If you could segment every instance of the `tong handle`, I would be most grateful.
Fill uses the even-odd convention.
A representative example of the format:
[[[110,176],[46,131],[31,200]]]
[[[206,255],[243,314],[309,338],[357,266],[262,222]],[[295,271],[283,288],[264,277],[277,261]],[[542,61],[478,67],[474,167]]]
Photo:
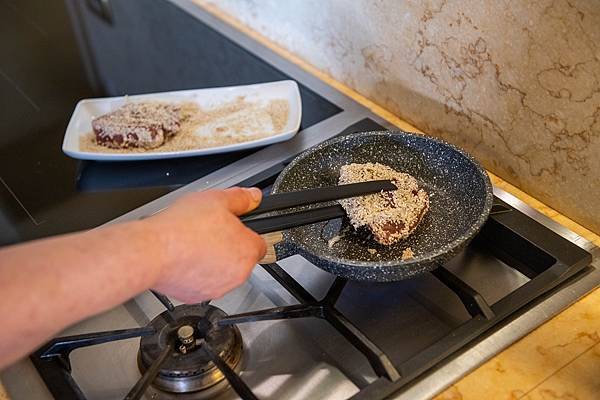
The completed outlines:
[[[340,204],[330,206],[318,207],[285,214],[263,217],[247,218],[253,215],[272,211],[352,197],[398,189],[390,180],[380,180],[351,184],[311,189],[302,191],[277,194],[265,197],[259,207],[242,218],[242,222],[249,228],[262,235],[267,244],[267,251],[264,257],[258,263],[263,264],[273,263],[277,261],[274,245],[283,240],[282,230],[340,217],[346,215]]]
[[[269,264],[277,262],[277,258],[274,246],[275,245],[283,240],[283,234],[280,230],[275,232],[272,232],[261,235],[265,241],[267,245],[267,251],[265,255],[259,262],[259,264]]]
[[[281,210],[301,206],[313,204],[376,193],[383,191],[397,190],[397,187],[389,180],[377,180],[364,182],[315,188],[292,192],[279,193],[270,195],[264,197],[260,205],[254,210],[243,216],[245,217],[277,210]]]
[[[241,220],[249,228],[260,234],[279,231],[305,225],[345,216],[345,212],[341,205],[336,205],[308,209],[296,212],[266,217],[260,217],[253,219]]]

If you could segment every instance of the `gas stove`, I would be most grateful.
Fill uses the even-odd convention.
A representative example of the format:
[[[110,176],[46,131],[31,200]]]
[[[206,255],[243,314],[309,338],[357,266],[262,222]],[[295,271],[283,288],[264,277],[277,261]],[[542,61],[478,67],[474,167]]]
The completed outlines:
[[[254,399],[330,399],[428,399],[596,287],[600,281],[596,258],[599,250],[590,243],[543,216],[499,188],[494,188],[495,199],[492,214],[477,238],[459,255],[430,273],[408,280],[392,283],[351,282],[324,272],[297,254],[273,264],[257,266],[247,282],[222,298],[196,305],[181,305],[156,292],[146,292],[118,307],[69,328],[27,358],[2,372],[2,381],[13,398],[42,399]],[[292,140],[250,152],[203,158],[131,164],[83,162],[61,174],[61,195],[39,200],[58,199],[51,207],[32,207],[32,196],[8,174],[2,182],[30,218],[13,226],[22,240],[58,233],[66,229],[90,228],[110,219],[109,224],[146,218],[168,207],[176,198],[191,191],[234,186],[259,186],[266,194],[279,173],[298,153],[331,137],[352,132],[393,128],[389,123],[342,94],[187,1],[169,0],[159,16],[174,15],[184,20],[175,24],[209,32],[229,54],[237,54],[236,65],[265,64],[257,80],[291,77],[300,83],[304,104],[302,129]],[[73,0],[70,10],[86,22],[86,9]],[[119,5],[133,2],[115,2],[113,12],[117,14]],[[66,163],[59,153],[48,156]],[[107,87],[120,86],[111,80]]]
[[[473,352],[479,346],[488,346],[511,331],[513,341],[536,325],[523,326],[517,334],[513,324],[523,324],[528,313],[545,308],[566,304],[565,294],[588,290],[597,283],[598,271],[591,265],[592,255],[518,209],[527,211],[543,222],[548,222],[507,194],[495,188],[496,197],[490,218],[476,238],[460,255],[426,275],[395,283],[354,282],[328,274],[297,255],[276,263],[258,266],[247,284],[221,299],[200,305],[175,305],[167,298],[157,293],[145,294],[102,316],[93,318],[69,330],[69,336],[54,339],[30,358],[54,398],[67,399],[122,398],[131,399],[200,399],[213,397],[225,399],[296,398],[375,399],[393,396],[412,398],[419,385],[468,354],[474,366],[494,354]],[[289,159],[236,183],[243,186],[259,186],[266,192]],[[340,133],[377,128],[373,120],[365,119]],[[136,218],[156,212],[158,203],[137,210],[122,218]],[[180,194],[192,188],[183,187]]]

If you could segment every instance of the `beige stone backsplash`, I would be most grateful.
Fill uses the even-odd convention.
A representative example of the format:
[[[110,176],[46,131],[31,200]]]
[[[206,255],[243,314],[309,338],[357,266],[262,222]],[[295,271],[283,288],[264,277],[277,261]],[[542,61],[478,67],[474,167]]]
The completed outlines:
[[[221,0],[209,2],[258,32],[430,134],[442,137],[469,150],[490,170],[596,232],[600,229],[600,2],[583,0],[501,1],[410,1]]]

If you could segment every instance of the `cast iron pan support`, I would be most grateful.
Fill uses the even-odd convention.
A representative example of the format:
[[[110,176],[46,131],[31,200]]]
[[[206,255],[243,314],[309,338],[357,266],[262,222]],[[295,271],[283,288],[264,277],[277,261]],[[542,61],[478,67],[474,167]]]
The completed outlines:
[[[168,344],[162,352],[152,364],[144,373],[142,376],[126,396],[123,400],[136,400],[141,398],[150,384],[151,384],[158,374],[163,364],[172,356],[173,348],[173,344]]]
[[[249,322],[283,319],[311,317],[321,318],[327,321],[355,347],[365,356],[378,376],[386,378],[393,382],[401,378],[400,374],[386,354],[334,307],[348,280],[337,277],[333,284],[323,299],[319,301],[309,293],[277,264],[260,264],[268,273],[291,293],[301,303],[296,305],[280,307],[228,316],[219,321],[219,325],[228,325]]]
[[[488,320],[493,319],[496,315],[482,295],[469,285],[442,265],[438,263],[436,269],[431,271],[433,275],[456,294],[472,317],[481,316]],[[502,204],[497,203],[492,206],[490,215],[497,215],[511,212],[512,209]]]
[[[237,394],[244,400],[258,400],[257,398],[250,389],[243,381],[239,375],[232,369],[228,365],[212,348],[206,341],[202,340],[200,342],[201,348],[209,357],[212,361],[223,374]]]
[[[126,339],[151,335],[155,333],[152,327],[137,328],[100,332],[62,337],[53,339],[46,345],[34,353],[31,358],[42,378],[50,389],[54,397],[58,399],[71,400],[84,400],[85,396],[71,376],[70,353],[74,350],[84,347]],[[67,385],[52,385],[52,383],[58,381],[60,382],[65,381]]]
[[[459,298],[469,313],[473,317],[482,316],[486,319],[489,320],[495,317],[495,314],[490,307],[482,295],[469,285],[443,266],[438,264],[438,268],[430,272],[434,275],[434,276],[453,291]]]
[[[55,398],[63,400],[86,400],[85,395],[71,376],[70,353],[79,348],[121,340],[152,335],[156,331],[151,327],[136,328],[93,333],[55,338],[33,354],[31,358],[41,376],[46,383]],[[142,397],[159,372],[162,365],[172,355],[173,347],[168,345],[154,363],[150,366],[127,394],[124,400],[138,400]],[[244,400],[253,400],[257,399],[245,383],[210,347],[207,342],[203,342],[202,346],[217,367],[221,371],[236,393]],[[168,297],[155,291],[150,292],[163,304],[168,311],[172,311],[174,306]],[[67,385],[52,385],[51,383],[64,381]],[[205,306],[209,304],[209,300],[200,304]]]
[[[148,336],[154,334],[154,329],[150,327],[145,327],[141,328],[137,328],[100,332],[62,337],[54,339],[45,346],[36,352],[40,359],[47,360],[57,358],[62,362],[67,370],[71,371],[69,356],[72,351],[79,348],[105,343],[137,337]]]

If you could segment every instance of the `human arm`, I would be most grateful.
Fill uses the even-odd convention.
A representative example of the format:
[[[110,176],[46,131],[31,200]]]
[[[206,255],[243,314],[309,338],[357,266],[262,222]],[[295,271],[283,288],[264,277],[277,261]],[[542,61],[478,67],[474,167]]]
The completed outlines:
[[[0,313],[8,317],[8,322],[0,332],[0,368],[26,354],[51,336],[75,322],[113,307],[151,287],[187,303],[216,298],[244,282],[265,252],[265,244],[261,237],[245,227],[237,216],[254,209],[260,202],[260,189],[249,190],[234,188],[223,191],[211,191],[191,194],[182,198],[167,210],[144,220],[109,226],[90,231],[41,240],[0,249]]]

